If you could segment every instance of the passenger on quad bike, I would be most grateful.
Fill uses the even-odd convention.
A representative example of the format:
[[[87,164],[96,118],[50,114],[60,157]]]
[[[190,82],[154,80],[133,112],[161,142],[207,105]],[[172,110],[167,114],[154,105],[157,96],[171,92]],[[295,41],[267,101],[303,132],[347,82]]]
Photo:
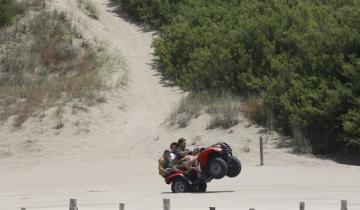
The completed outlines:
[[[184,138],[180,138],[178,141],[177,157],[179,160],[184,157],[190,154],[191,154],[190,150],[186,148],[186,139]]]
[[[195,148],[191,153],[191,155],[188,155],[184,157],[180,160],[180,164],[176,167],[179,169],[181,169],[185,170],[185,173],[190,173],[192,169],[193,170],[198,173],[200,172],[199,163],[197,157],[200,151],[200,149],[199,148]]]
[[[171,158],[173,160],[177,160],[174,162],[180,162],[176,159],[178,159],[177,157],[179,156],[178,151],[178,144],[177,142],[173,142],[170,144]]]
[[[162,177],[166,178],[169,174],[180,172],[175,166],[174,160],[171,160],[171,151],[167,149],[167,150],[164,151],[163,155],[158,161],[158,167],[159,173]]]

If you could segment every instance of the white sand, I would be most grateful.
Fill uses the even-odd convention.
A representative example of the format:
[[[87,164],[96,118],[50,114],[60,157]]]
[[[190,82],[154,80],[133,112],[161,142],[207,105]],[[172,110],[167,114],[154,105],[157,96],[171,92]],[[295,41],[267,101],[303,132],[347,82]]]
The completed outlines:
[[[9,124],[0,129],[0,210],[20,209],[22,205],[30,209],[67,209],[69,198],[77,198],[80,209],[118,209],[117,202],[126,202],[126,209],[162,209],[162,198],[169,197],[172,201],[172,209],[206,209],[210,206],[215,206],[219,209],[247,209],[254,206],[257,210],[285,210],[298,209],[298,201],[305,201],[309,210],[325,210],[339,209],[340,199],[348,199],[350,209],[360,209],[360,167],[341,165],[328,160],[290,154],[288,148],[277,149],[280,137],[275,133],[269,136],[265,148],[265,167],[258,167],[258,140],[264,128],[251,124],[245,119],[238,125],[228,130],[206,130],[207,116],[203,115],[192,121],[189,127],[182,129],[167,128],[164,122],[172,107],[184,94],[178,88],[168,87],[162,84],[157,72],[151,68],[152,57],[151,41],[154,33],[145,33],[137,26],[117,16],[107,0],[98,0],[100,15],[99,20],[93,20],[82,13],[76,6],[75,0],[51,0],[49,5],[53,8],[65,10],[78,20],[85,38],[103,41],[113,48],[121,52],[129,69],[129,82],[127,88],[112,92],[106,103],[98,107],[93,107],[86,113],[80,111],[73,116],[70,110],[65,110],[64,122],[66,126],[59,130],[53,129],[54,123],[52,116],[54,109],[46,111],[43,118],[37,117],[27,121],[21,130],[13,130]],[[244,170],[237,178],[212,181],[208,187],[209,193],[199,194],[170,194],[170,189],[157,174],[156,161],[162,150],[180,137],[186,137],[190,147],[207,145],[222,140],[228,142],[243,162]],[[250,152],[243,152],[244,147],[249,147]]]

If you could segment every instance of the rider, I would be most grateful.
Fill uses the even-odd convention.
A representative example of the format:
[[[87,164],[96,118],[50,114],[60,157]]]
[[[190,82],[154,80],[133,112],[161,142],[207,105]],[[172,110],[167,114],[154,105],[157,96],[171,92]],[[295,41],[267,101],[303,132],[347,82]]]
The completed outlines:
[[[178,149],[178,145],[177,142],[172,142],[170,145],[171,154],[171,158],[172,160],[176,160],[179,155]]]
[[[190,150],[186,148],[186,139],[182,137],[182,138],[179,139],[177,144],[178,146],[178,154],[179,154],[177,158],[178,159],[180,160],[182,158],[190,154],[191,154]]]
[[[179,171],[175,166],[174,161],[171,160],[171,151],[167,149],[167,150],[164,151],[163,155],[158,161],[158,167],[159,173],[162,177],[166,178],[165,177],[174,172],[178,172]]]
[[[199,163],[197,159],[198,153],[199,155],[200,150],[199,148],[195,148],[191,153],[191,155],[188,155],[184,157],[180,160],[181,164],[177,167],[179,168],[183,168],[187,170],[187,172],[191,172],[189,171],[194,170],[198,173],[200,172]]]

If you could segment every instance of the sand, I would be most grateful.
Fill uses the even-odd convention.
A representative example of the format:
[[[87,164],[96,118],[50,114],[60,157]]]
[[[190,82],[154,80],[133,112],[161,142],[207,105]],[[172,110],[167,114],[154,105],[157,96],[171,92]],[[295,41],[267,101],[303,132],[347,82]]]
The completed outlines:
[[[44,112],[41,118],[35,117],[27,121],[20,130],[13,129],[9,123],[0,128],[0,210],[11,210],[20,208],[49,210],[68,209],[69,198],[77,198],[80,210],[95,209],[118,209],[118,202],[124,202],[127,209],[162,209],[162,198],[171,198],[171,209],[206,209],[210,206],[215,206],[219,209],[248,209],[252,207],[258,210],[296,210],[300,201],[306,201],[306,209],[315,210],[325,210],[339,209],[340,199],[348,199],[350,209],[360,209],[360,167],[339,164],[327,159],[321,159],[308,155],[297,155],[292,153],[290,148],[278,146],[285,138],[275,133],[269,134],[260,126],[251,123],[243,116],[239,124],[230,129],[206,130],[208,116],[203,115],[193,120],[187,128],[181,129],[168,127],[165,120],[178,100],[186,94],[178,88],[165,85],[158,72],[151,67],[154,59],[151,42],[156,32],[145,32],[137,25],[116,14],[113,7],[108,0],[98,0],[99,20],[88,18],[76,5],[76,0],[51,0],[46,2],[50,9],[66,10],[78,24],[85,39],[102,41],[110,48],[119,52],[127,65],[129,78],[127,86],[110,92],[106,103],[98,106],[92,107],[86,112],[72,113],[70,109],[65,109],[63,129],[54,129],[53,108]],[[234,152],[242,161],[244,168],[242,173],[236,178],[226,178],[209,183],[207,193],[195,194],[172,194],[169,187],[157,173],[156,162],[161,153],[172,142],[181,137],[186,137],[190,148],[209,145],[218,141],[227,141],[232,147]],[[260,168],[258,142],[261,135],[266,139],[265,150],[265,166]]]

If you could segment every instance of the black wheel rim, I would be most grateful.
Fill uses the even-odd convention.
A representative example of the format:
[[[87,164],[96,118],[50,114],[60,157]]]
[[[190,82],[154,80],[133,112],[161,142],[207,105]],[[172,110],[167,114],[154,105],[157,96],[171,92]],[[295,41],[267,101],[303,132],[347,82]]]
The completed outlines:
[[[216,162],[214,162],[211,166],[211,170],[212,174],[216,176],[217,175],[221,174],[222,170],[222,167],[220,163]]]
[[[185,191],[185,187],[184,183],[180,182],[176,182],[174,187],[176,192],[184,192]]]

